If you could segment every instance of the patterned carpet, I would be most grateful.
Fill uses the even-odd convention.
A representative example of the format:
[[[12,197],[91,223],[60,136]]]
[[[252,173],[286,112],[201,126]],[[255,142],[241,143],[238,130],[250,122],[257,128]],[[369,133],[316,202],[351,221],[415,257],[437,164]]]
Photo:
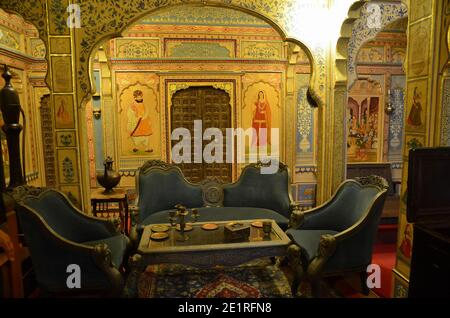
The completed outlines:
[[[237,267],[232,268],[212,269],[198,269],[186,266],[166,264],[149,266],[145,272],[141,275],[138,286],[140,298],[252,298],[291,297],[289,283],[283,272],[277,265],[273,265],[269,259],[263,259],[247,263]]]

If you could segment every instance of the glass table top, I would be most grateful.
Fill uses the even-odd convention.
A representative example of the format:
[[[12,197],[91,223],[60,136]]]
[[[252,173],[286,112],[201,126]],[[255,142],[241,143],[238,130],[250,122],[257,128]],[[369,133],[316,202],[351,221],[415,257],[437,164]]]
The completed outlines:
[[[141,250],[156,250],[178,248],[197,247],[201,246],[206,247],[211,247],[219,245],[224,246],[228,244],[248,245],[265,244],[281,243],[287,239],[285,234],[272,219],[272,226],[270,235],[266,235],[261,227],[257,227],[250,225],[256,221],[269,221],[267,220],[247,220],[243,221],[236,221],[187,223],[193,228],[189,231],[185,231],[186,240],[181,240],[181,232],[169,224],[163,224],[168,227],[167,231],[161,233],[167,233],[168,237],[161,240],[156,240],[149,237],[156,232],[152,231],[156,224],[146,226],[144,230],[139,248]],[[239,223],[250,227],[250,234],[248,238],[235,240],[227,239],[225,232],[225,226],[231,223]],[[218,227],[214,230],[206,230],[201,227],[205,224],[216,224]]]

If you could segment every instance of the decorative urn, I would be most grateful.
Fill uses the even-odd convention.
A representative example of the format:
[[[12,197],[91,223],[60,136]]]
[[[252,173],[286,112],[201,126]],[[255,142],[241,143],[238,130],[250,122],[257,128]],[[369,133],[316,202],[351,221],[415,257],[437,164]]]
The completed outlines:
[[[112,169],[112,166],[113,162],[112,158],[108,156],[105,160],[104,163],[104,171],[102,172],[98,172],[97,175],[97,180],[99,184],[105,188],[104,194],[105,192],[105,194],[114,192],[113,188],[119,183],[121,178],[120,174]]]

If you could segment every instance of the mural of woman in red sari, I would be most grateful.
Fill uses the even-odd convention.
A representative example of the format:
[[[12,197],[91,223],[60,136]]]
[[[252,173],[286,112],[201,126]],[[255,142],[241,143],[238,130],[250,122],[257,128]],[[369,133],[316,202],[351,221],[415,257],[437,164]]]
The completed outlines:
[[[406,226],[404,232],[404,236],[401,243],[400,248],[401,253],[407,258],[411,258],[412,254],[412,228],[410,224],[406,224]]]
[[[266,97],[265,92],[259,91],[252,118],[252,125],[253,131],[252,146],[265,146],[271,142],[271,109],[268,101]]]

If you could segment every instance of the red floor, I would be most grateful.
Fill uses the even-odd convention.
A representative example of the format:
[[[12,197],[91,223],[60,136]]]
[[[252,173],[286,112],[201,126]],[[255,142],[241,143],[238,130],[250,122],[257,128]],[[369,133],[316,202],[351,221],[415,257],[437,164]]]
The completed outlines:
[[[387,224],[389,225],[380,225],[377,238],[377,242],[374,248],[372,260],[372,264],[378,264],[381,269],[381,288],[376,288],[372,290],[379,296],[387,298],[391,297],[392,275],[392,270],[395,265],[396,253],[396,243],[397,225]]]

